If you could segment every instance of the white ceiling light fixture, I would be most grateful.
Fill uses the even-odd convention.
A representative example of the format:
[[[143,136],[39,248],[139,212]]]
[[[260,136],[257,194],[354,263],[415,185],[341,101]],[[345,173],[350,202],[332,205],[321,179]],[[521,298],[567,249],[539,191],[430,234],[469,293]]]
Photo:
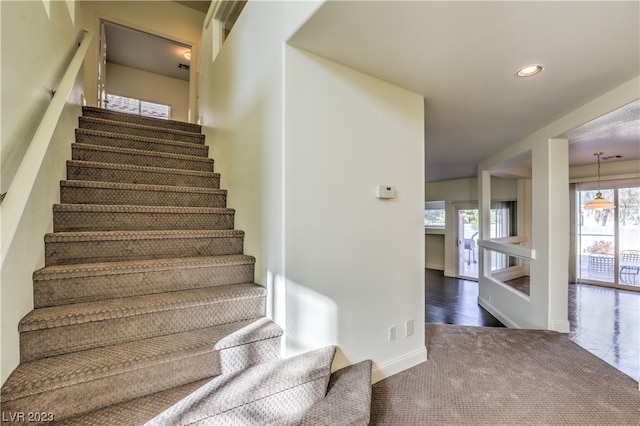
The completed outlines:
[[[597,170],[598,176],[598,191],[595,198],[587,203],[584,207],[587,209],[610,209],[615,208],[615,205],[611,202],[603,198],[600,188],[600,158],[604,152],[597,152],[592,155],[597,156],[597,162],[598,166]]]
[[[191,52],[192,51],[188,50],[184,53],[184,58],[188,60],[192,59],[191,58]]]
[[[515,75],[518,77],[528,77],[533,76],[539,73],[545,69],[542,65],[529,65],[524,67],[523,67],[518,70]]]

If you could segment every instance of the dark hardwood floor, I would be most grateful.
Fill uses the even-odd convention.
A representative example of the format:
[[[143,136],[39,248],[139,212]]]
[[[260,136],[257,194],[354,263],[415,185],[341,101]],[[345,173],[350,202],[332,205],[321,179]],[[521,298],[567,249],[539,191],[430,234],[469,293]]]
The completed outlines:
[[[505,326],[477,303],[478,291],[478,282],[448,277],[445,277],[442,271],[425,269],[425,299],[426,305],[424,322],[473,326],[496,327],[503,327]]]
[[[636,380],[640,380],[640,292],[628,291],[583,284],[570,284],[568,313],[570,325],[570,337],[574,342]],[[438,323],[490,327],[504,327],[498,320],[477,304],[478,290],[478,282],[445,277],[441,271],[425,269],[425,321],[429,323]]]

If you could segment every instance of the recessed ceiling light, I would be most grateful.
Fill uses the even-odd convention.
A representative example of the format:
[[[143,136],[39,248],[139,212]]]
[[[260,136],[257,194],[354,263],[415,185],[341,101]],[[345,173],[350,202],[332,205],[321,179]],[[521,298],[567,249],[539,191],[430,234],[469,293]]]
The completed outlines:
[[[541,72],[544,68],[542,65],[529,65],[519,69],[516,74],[516,76],[521,77],[527,77],[535,75]]]

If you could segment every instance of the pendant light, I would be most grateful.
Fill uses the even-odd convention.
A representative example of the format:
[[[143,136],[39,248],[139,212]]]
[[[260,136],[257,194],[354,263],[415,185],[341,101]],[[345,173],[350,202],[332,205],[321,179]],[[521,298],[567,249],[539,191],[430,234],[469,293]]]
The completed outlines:
[[[598,169],[597,167],[598,177],[598,191],[595,198],[587,203],[584,207],[588,209],[610,209],[615,208],[615,205],[611,202],[603,198],[600,188],[600,157],[604,152],[597,152],[592,155],[597,156],[597,161]]]

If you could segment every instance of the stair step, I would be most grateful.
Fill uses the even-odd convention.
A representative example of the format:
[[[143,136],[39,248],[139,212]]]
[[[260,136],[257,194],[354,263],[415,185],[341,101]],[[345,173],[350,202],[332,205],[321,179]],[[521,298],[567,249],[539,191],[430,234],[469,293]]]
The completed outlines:
[[[102,119],[90,117],[79,117],[79,127],[84,129],[101,131],[105,132],[127,134],[132,136],[136,136],[177,141],[194,143],[203,145],[206,137],[202,134],[171,129],[164,129],[156,127]]]
[[[114,299],[34,309],[19,322],[21,354],[22,362],[142,339],[214,326],[231,322],[258,318],[264,316],[266,289],[253,283],[245,283]]]
[[[336,349],[334,345],[301,354],[290,358],[259,364],[237,373],[217,376],[201,387],[152,419],[148,424],[161,425],[193,424],[238,425],[290,425],[299,424],[300,420],[311,407],[324,398],[330,378],[332,361]]]
[[[178,291],[216,286],[253,282],[255,258],[239,254],[232,255],[173,258],[69,265],[48,266],[35,271],[33,275],[34,287],[34,306],[37,308],[95,301],[123,297],[137,296],[172,291]]]
[[[83,116],[98,118],[114,121],[120,121],[156,127],[168,128],[191,132],[197,133],[201,133],[201,126],[197,124],[163,119],[132,114],[88,106],[83,106],[82,110]]]
[[[224,230],[149,230],[78,232],[58,232],[45,235],[45,266],[106,262],[130,261],[154,259],[229,255],[242,254],[244,232],[239,230],[226,229]]]
[[[72,160],[107,163],[124,164],[153,167],[160,167],[174,169],[182,169],[198,171],[213,172],[213,160],[208,158],[156,152],[114,147],[73,143],[72,146]]]
[[[187,207],[109,205],[69,204],[55,204],[53,208],[53,224],[54,232],[126,230],[199,230],[234,229],[234,209],[223,208]]]
[[[208,157],[209,146],[195,144],[187,142],[181,142],[150,138],[132,136],[125,134],[118,134],[82,129],[75,129],[76,143],[125,148],[188,155],[203,157]]]
[[[142,184],[134,184],[118,182],[104,182],[69,180],[60,182],[61,190],[60,199],[63,204],[97,204],[130,205],[197,207],[226,207],[226,191],[221,189]]]
[[[74,161],[67,161],[67,178],[71,180],[106,181],[117,182],[179,186],[192,186],[197,187],[220,188],[220,175],[216,173],[143,166],[137,166],[125,164],[113,164],[96,162]]]
[[[343,425],[369,425],[370,421],[372,390],[371,382],[372,360],[366,360],[343,368],[332,373],[325,398],[314,405],[304,415],[299,424],[303,426],[333,426],[338,424]]]
[[[47,358],[21,364],[12,374],[2,388],[3,411],[33,411],[54,413],[56,421],[62,419],[165,390],[222,374],[230,374],[253,365],[257,362],[271,361],[279,356],[279,341],[282,331],[276,324],[264,318],[257,320],[243,320],[221,325],[140,340]]]

